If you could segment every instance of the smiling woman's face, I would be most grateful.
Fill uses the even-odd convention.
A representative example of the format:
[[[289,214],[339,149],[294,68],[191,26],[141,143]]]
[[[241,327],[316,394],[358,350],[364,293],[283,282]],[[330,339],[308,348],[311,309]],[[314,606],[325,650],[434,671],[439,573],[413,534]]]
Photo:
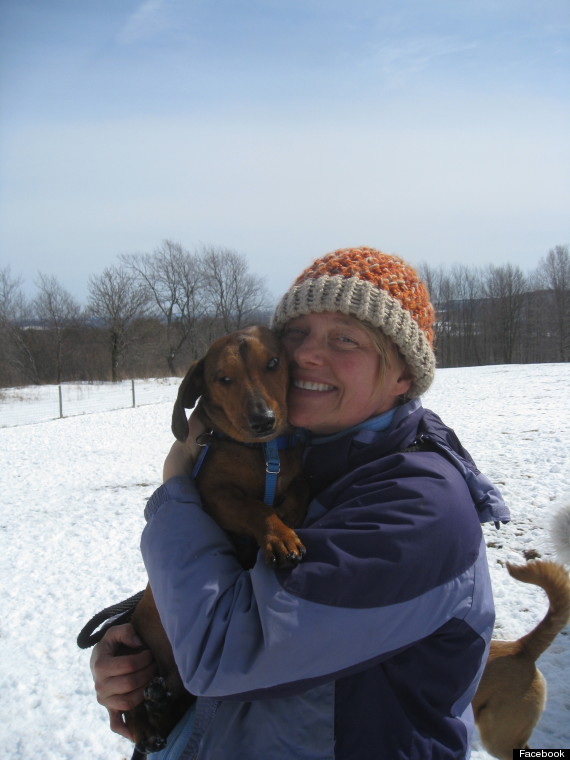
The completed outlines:
[[[291,364],[291,385],[288,398],[290,423],[322,435],[338,432],[395,407],[399,397],[409,389],[412,382],[406,367],[390,342],[388,351],[389,363],[384,367],[378,348],[368,330],[357,320],[339,313],[326,312],[304,315],[288,321],[281,336]]]

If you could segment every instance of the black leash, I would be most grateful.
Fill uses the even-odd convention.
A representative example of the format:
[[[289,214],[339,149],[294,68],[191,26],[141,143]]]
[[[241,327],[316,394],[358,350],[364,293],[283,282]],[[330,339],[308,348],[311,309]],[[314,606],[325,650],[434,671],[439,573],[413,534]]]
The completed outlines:
[[[115,618],[119,616],[124,616],[120,622],[124,623],[129,621],[136,606],[144,594],[143,590],[123,601],[104,609],[95,615],[82,629],[77,638],[77,644],[82,650],[91,647],[100,641],[106,631],[113,625],[117,624],[120,621],[114,619],[106,625],[101,625],[111,618]]]

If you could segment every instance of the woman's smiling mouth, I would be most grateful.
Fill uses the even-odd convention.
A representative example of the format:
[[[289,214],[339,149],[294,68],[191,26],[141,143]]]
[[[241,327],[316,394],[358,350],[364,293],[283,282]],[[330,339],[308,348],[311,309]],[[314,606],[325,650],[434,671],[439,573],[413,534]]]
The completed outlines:
[[[315,391],[330,391],[335,390],[335,386],[327,384],[302,380],[293,380],[293,386],[300,389],[304,390]]]

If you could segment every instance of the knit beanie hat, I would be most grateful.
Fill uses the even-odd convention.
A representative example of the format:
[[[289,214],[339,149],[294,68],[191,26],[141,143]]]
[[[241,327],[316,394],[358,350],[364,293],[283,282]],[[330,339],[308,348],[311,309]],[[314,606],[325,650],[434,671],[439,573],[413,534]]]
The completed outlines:
[[[435,369],[435,358],[433,350],[433,335],[434,313],[427,290],[414,269],[397,256],[386,254],[372,248],[360,247],[337,250],[318,259],[299,276],[277,305],[271,324],[272,329],[279,331],[289,320],[302,315],[318,312],[338,312],[352,316],[379,329],[392,340],[404,358],[413,375],[413,381],[408,396],[417,397],[427,390],[433,380]]]

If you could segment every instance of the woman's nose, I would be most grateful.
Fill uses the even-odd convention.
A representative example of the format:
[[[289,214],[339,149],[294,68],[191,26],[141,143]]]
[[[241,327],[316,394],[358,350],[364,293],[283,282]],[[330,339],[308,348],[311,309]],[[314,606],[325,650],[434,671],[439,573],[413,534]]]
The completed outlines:
[[[315,336],[307,335],[294,348],[292,356],[293,360],[300,366],[318,365],[323,363],[323,344]]]

